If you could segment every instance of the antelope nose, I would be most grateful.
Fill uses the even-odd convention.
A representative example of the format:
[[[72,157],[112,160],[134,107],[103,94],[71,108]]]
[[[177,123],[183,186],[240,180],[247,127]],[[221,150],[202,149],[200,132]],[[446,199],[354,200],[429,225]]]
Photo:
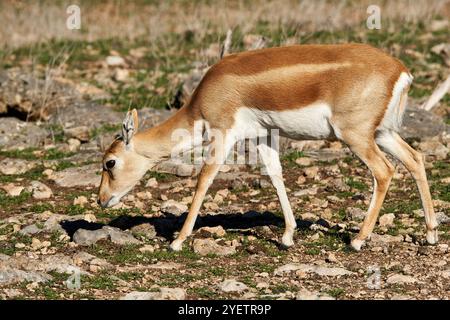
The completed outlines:
[[[101,206],[101,201],[99,197],[97,200],[97,204]]]

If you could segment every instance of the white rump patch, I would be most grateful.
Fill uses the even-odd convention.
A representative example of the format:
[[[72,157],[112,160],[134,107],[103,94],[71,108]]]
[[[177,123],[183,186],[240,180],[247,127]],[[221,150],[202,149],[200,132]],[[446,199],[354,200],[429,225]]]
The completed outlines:
[[[401,100],[404,89],[412,83],[413,77],[409,73],[402,72],[399,78],[396,82],[394,86],[391,99],[388,105],[387,110],[380,125],[379,124],[379,129],[387,129],[396,131],[400,130],[402,124],[402,120],[404,112],[406,105],[406,100],[404,101]]]

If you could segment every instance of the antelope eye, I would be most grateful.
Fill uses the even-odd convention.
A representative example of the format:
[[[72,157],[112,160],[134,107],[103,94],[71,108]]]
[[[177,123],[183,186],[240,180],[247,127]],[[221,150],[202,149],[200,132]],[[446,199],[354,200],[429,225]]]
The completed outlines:
[[[115,164],[115,160],[108,160],[106,163],[106,167],[109,169],[113,168]]]

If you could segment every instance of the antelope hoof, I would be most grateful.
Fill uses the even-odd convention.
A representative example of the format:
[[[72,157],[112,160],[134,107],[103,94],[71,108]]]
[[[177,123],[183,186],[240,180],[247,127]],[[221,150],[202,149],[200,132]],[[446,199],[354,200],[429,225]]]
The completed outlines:
[[[183,241],[178,239],[175,239],[170,245],[170,249],[173,251],[181,251],[182,249],[182,247]]]
[[[357,239],[353,239],[351,242],[351,247],[356,251],[360,251],[362,246],[364,245],[365,241],[363,240]]]
[[[426,237],[426,241],[427,239],[428,244],[432,245],[437,244],[438,240],[438,230],[436,229],[432,230],[427,230]]]
[[[292,234],[284,234],[281,241],[282,245],[286,248],[290,247],[294,245],[293,236]]]

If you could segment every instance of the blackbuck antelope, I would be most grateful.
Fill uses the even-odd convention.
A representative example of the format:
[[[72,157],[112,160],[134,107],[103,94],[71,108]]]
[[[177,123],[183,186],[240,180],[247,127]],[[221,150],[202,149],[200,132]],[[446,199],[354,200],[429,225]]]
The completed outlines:
[[[431,244],[437,243],[437,224],[427,180],[422,155],[409,146],[398,134],[406,104],[408,90],[412,81],[412,76],[401,62],[378,49],[362,44],[344,44],[339,45],[300,45],[257,50],[229,55],[210,68],[188,101],[177,113],[161,124],[144,131],[138,132],[138,118],[136,110],[129,111],[123,123],[122,136],[114,141],[104,155],[102,180],[99,192],[99,203],[104,207],[115,205],[141,178],[148,170],[170,155],[174,148],[192,148],[203,143],[202,139],[187,139],[182,143],[171,139],[172,133],[179,128],[194,135],[195,123],[202,122],[201,130],[217,130],[223,133],[224,139],[210,141],[211,152],[199,175],[195,194],[185,222],[178,236],[171,244],[172,250],[180,250],[185,239],[191,234],[204,197],[226,156],[235,143],[241,138],[254,138],[264,129],[278,129],[280,135],[295,139],[340,139],[369,167],[374,179],[373,194],[368,211],[359,233],[351,243],[354,249],[359,250],[371,233],[375,224],[395,169],[380,148],[402,162],[415,179],[420,194],[425,216],[427,241]],[[256,149],[276,190],[285,219],[285,229],[282,239],[283,246],[292,246],[296,222],[286,193],[278,151],[268,144],[259,144]]]

